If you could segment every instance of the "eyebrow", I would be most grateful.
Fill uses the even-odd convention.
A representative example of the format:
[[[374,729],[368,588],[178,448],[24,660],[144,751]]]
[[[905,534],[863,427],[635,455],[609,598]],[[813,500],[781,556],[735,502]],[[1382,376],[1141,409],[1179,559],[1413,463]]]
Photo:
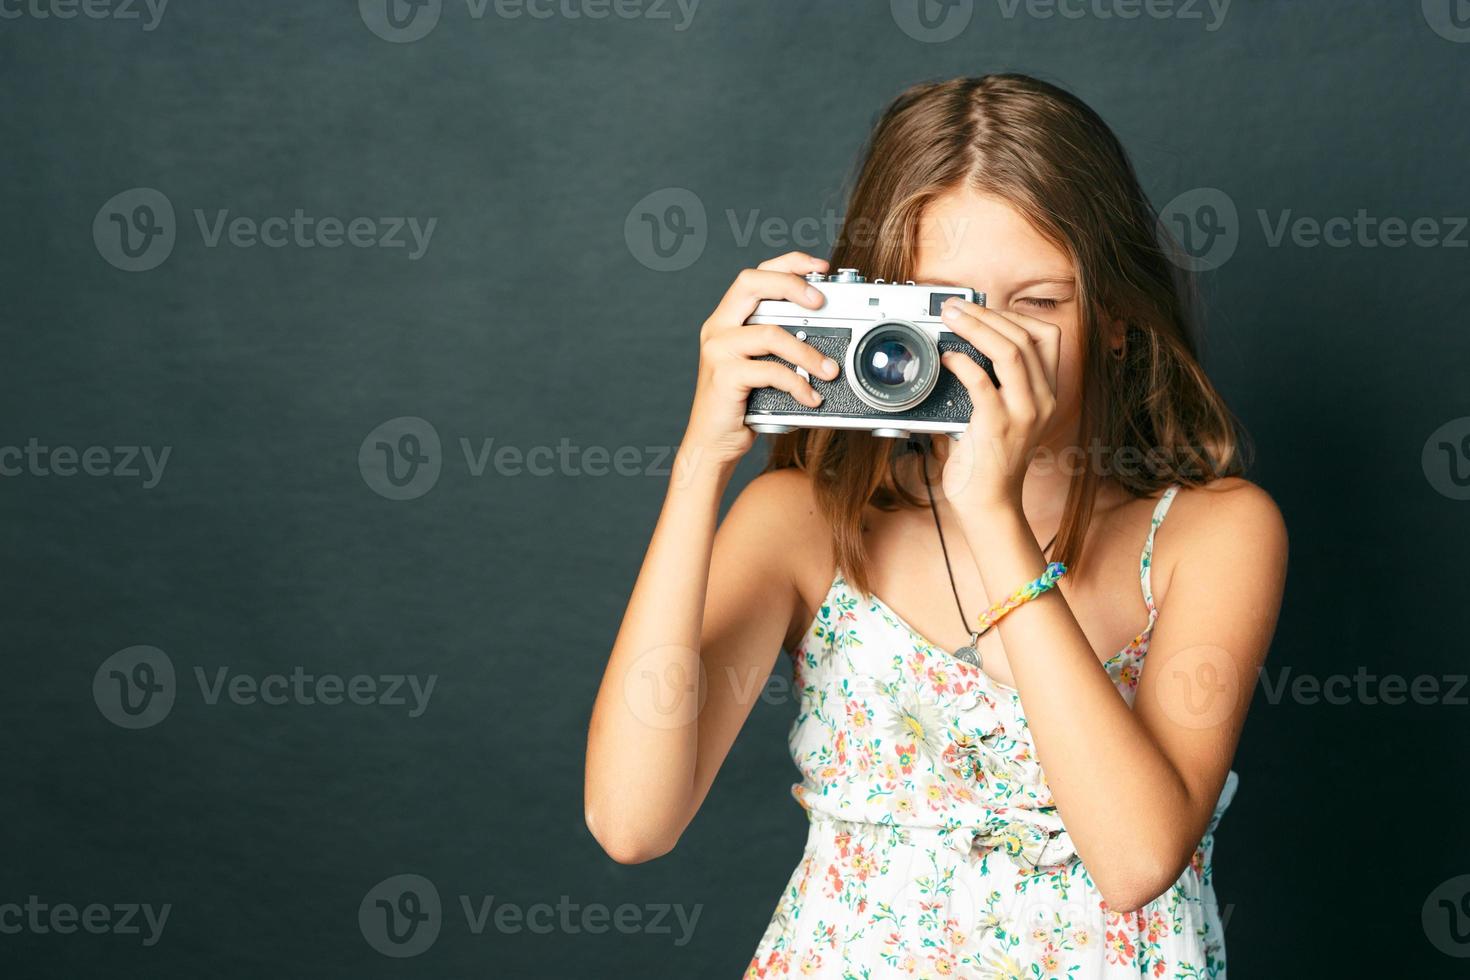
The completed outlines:
[[[1049,276],[1032,279],[1015,285],[1017,291],[1040,285],[1062,285],[1071,287],[1076,285],[1076,278],[1069,276]],[[927,284],[962,288],[977,288],[966,284],[944,279],[927,280]]]
[[[1020,290],[1032,287],[1038,285],[1056,285],[1075,286],[1076,282],[1075,278],[1070,276],[1056,276],[1054,277],[1043,277],[1031,280],[1018,284],[1016,288]]]

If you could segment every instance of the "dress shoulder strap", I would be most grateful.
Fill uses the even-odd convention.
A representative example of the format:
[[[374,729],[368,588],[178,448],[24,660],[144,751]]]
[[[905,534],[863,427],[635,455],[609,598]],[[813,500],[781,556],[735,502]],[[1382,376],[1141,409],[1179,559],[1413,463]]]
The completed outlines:
[[[1154,509],[1144,548],[1140,560],[1140,577],[1144,599],[1151,618],[1157,614],[1152,590],[1151,577],[1152,560],[1155,536],[1177,492],[1180,488],[1180,484],[1172,484],[1165,490]]]

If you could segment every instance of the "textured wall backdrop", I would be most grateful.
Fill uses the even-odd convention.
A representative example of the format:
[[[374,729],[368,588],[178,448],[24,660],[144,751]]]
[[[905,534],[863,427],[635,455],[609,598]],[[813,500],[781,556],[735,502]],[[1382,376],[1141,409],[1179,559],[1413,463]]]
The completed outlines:
[[[612,864],[582,826],[580,773],[588,710],[657,509],[691,392],[697,327],[738,269],[795,246],[826,252],[859,146],[882,103],[915,80],[1017,68],[1069,86],[1091,102],[1131,147],[1147,188],[1203,272],[1207,367],[1256,439],[1254,478],[1276,497],[1291,529],[1292,569],[1280,626],[1236,763],[1242,787],[1220,830],[1216,857],[1233,976],[1463,976],[1470,945],[1465,599],[1470,483],[1466,161],[1470,150],[1470,5],[1463,0],[987,0],[766,3],[704,0],[325,0],[296,4],[214,0],[0,0],[0,240],[5,264],[0,371],[0,545],[5,559],[0,975],[23,977],[736,977],[753,949],[805,840],[783,738],[794,708],[778,676],[677,851],[643,867]]]

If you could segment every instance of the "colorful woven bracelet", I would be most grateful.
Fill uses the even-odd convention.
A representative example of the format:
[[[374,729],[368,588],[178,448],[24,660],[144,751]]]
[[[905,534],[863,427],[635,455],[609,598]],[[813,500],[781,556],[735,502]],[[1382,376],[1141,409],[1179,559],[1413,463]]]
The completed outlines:
[[[1015,608],[1039,596],[1055,586],[1058,579],[1066,573],[1066,566],[1060,562],[1051,562],[1046,567],[1042,575],[1033,581],[1025,584],[1018,589],[1008,598],[991,606],[979,619],[977,625],[980,631],[984,632]]]

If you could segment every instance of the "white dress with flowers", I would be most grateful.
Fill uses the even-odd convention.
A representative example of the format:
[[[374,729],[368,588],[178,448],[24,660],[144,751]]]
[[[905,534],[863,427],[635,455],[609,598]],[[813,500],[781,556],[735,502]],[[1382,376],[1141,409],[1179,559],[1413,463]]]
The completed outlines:
[[[788,741],[803,778],[791,790],[811,822],[806,846],[744,976],[748,978],[1004,978],[1092,980],[1096,978],[1225,978],[1223,930],[1211,881],[1213,833],[1237,786],[1231,771],[1206,832],[1181,878],[1161,896],[1136,912],[1111,912],[1075,851],[1040,768],[1018,693],[928,642],[878,598],[860,596],[839,574],[793,657],[800,709]],[[1178,488],[1171,485],[1157,503],[1140,562],[1141,586],[1150,617],[1144,630],[1104,666],[1131,705],[1157,614],[1151,589],[1150,568],[1154,536]]]

